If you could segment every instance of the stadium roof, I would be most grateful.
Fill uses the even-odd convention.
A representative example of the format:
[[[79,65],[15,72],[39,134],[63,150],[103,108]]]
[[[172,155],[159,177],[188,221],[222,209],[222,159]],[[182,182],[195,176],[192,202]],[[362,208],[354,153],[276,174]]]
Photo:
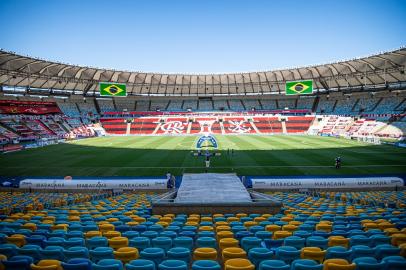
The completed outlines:
[[[127,84],[127,94],[132,95],[172,95],[195,96],[232,95],[247,95],[280,93],[285,91],[285,81],[291,81],[309,79],[313,80],[315,89],[324,90],[335,90],[392,84],[406,81],[405,71],[406,61],[406,47],[366,57],[333,63],[288,69],[258,72],[223,74],[204,74],[200,75],[186,74],[168,74],[122,71],[80,66],[56,62],[20,55],[10,52],[0,50],[0,85],[43,89],[74,90],[85,95],[98,96],[98,82],[118,82]]]

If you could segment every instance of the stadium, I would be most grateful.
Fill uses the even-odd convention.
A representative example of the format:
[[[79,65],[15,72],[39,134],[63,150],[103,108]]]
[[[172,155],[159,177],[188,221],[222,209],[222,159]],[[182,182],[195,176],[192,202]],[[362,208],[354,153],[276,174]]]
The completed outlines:
[[[44,58],[0,48],[0,269],[168,270],[268,270],[406,269],[406,48],[401,44],[396,48],[355,58],[349,53],[347,59],[253,72],[187,73],[128,71],[124,69],[94,67],[90,64],[69,64],[52,57]]]

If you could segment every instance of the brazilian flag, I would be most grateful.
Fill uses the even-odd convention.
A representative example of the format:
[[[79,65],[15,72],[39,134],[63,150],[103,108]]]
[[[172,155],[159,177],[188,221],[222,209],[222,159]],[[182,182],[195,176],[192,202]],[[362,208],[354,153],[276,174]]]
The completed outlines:
[[[286,95],[295,95],[308,94],[312,94],[313,90],[313,81],[311,80],[305,80],[301,81],[296,81],[286,82]]]
[[[100,96],[116,96],[123,97],[127,96],[126,87],[126,85],[125,84],[115,83],[104,83],[104,82],[99,84],[100,90]]]

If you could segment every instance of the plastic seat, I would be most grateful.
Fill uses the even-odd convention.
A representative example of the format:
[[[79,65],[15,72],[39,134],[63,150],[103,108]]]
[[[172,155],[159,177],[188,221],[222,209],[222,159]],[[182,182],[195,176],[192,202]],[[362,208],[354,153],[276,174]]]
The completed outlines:
[[[338,258],[348,260],[350,260],[350,258],[352,254],[352,250],[348,250],[344,247],[340,246],[334,246],[329,248],[328,247],[325,258],[327,259]]]
[[[216,248],[217,243],[215,238],[211,237],[198,237],[196,241],[196,246],[199,247],[205,247]]]
[[[75,258],[80,258],[89,259],[89,252],[87,248],[79,246],[80,247],[71,247],[63,251],[66,260],[69,260]]]
[[[137,249],[133,247],[122,247],[113,252],[116,259],[117,259],[123,262],[124,264],[136,259],[139,257],[139,254]]]
[[[406,243],[406,233],[396,233],[391,235],[391,244],[395,246],[399,246],[401,244]]]
[[[342,246],[348,248],[349,246],[349,239],[341,236],[330,236],[328,239],[328,245],[329,247],[334,246]]]
[[[115,230],[115,226],[113,224],[105,223],[106,224],[101,224],[97,227],[99,227],[99,231],[103,233],[110,231],[114,231]]]
[[[309,247],[319,247],[319,248],[324,250],[328,248],[328,239],[325,238],[320,236],[311,236],[306,239],[306,246]]]
[[[149,260],[141,259],[136,259],[138,260],[133,260],[126,264],[125,265],[125,269],[128,270],[156,270],[155,264],[153,261]]]
[[[177,260],[181,260],[188,264],[190,263],[191,257],[191,250],[187,248],[183,247],[176,247],[169,249],[167,252],[167,257],[168,259]]]
[[[286,262],[287,263],[293,262],[292,261],[300,258],[300,250],[298,250],[294,247],[288,246],[281,246],[276,249],[275,257],[277,260],[281,260]]]
[[[260,263],[261,262],[265,260],[269,260],[273,259],[273,252],[270,250],[266,248],[253,248],[249,250],[248,255],[248,259],[254,264],[256,268],[258,268]]]
[[[112,259],[101,259],[97,264],[93,264],[92,266],[93,270],[123,270],[124,268],[122,263],[120,260]]]
[[[265,260],[260,263],[258,270],[288,270],[290,269],[290,265],[286,264],[284,261],[280,260]]]
[[[351,248],[351,254],[350,259],[352,260],[356,258],[363,257],[374,257],[375,251],[375,249],[368,246],[362,245],[356,245]]]
[[[21,255],[29,256],[29,257],[33,258],[34,262],[35,263],[39,261],[42,257],[40,253],[41,248],[40,246],[31,244],[32,245],[26,245],[18,249],[18,254]]]
[[[219,246],[220,250],[223,250],[224,248],[233,247],[239,247],[239,241],[237,239],[231,238],[221,238],[219,242]]]
[[[47,259],[45,259],[40,261],[36,264],[31,264],[31,269],[34,270],[63,270],[62,265],[61,267],[61,262],[57,260]]]
[[[83,258],[73,258],[75,259],[70,259],[67,263],[63,262],[61,264],[64,270],[92,270],[92,263],[90,260]]]
[[[273,233],[273,239],[275,240],[282,239],[288,237],[292,235],[292,232],[286,231],[276,231],[274,232]]]
[[[142,237],[142,236],[140,237],[135,237],[129,241],[129,246],[137,248],[140,251],[151,246],[150,243],[150,239],[146,237]]]
[[[372,242],[370,238],[363,235],[355,235],[350,237],[350,246],[361,245],[371,246],[372,245],[371,241]]]
[[[296,259],[298,260],[294,260],[291,264],[291,270],[322,270],[324,266],[323,264],[318,264],[316,261],[308,259]]]
[[[93,249],[97,247],[108,247],[108,239],[104,237],[98,236],[93,237],[88,239],[87,238],[86,245],[89,249]]]
[[[145,231],[140,234],[141,236],[149,238],[151,240],[159,236],[159,233],[155,231]]]
[[[268,239],[272,238],[272,232],[268,231],[259,231],[255,232],[255,237],[257,237],[263,240],[266,239]]]
[[[114,259],[113,250],[112,248],[108,247],[97,247],[94,249],[89,251],[89,253],[90,257],[93,262],[97,262],[103,259]]]
[[[28,244],[32,244],[37,245],[41,247],[43,247],[44,239],[45,241],[46,237],[42,235],[33,235],[31,236],[26,238],[27,245]]]
[[[324,264],[323,270],[355,270],[356,268],[356,264],[354,263],[350,264],[347,260],[343,259],[328,259],[324,261],[323,266]]]
[[[64,247],[66,248],[82,246],[83,247],[85,246],[85,242],[83,238],[76,237],[72,237],[74,238],[71,238],[67,240],[65,240]]]
[[[237,258],[233,258],[235,259],[230,259],[225,262],[224,265],[225,266],[224,269],[227,270],[254,270],[255,268],[255,267],[249,260],[245,259]]]
[[[378,270],[385,269],[386,267],[386,263],[382,261],[383,262],[378,262],[375,258],[371,257],[357,257],[359,258],[355,258],[352,262],[356,264],[356,269],[359,270]]]
[[[266,239],[263,241],[266,247],[267,248],[272,249],[276,249],[278,247],[282,246],[283,244],[284,239],[280,239],[276,240],[272,239]]]
[[[12,244],[13,244],[18,247],[21,247],[26,244],[25,236],[21,234],[14,234],[6,238],[7,243]]]
[[[382,260],[386,265],[386,270],[402,270],[406,269],[406,260],[404,257],[398,256],[389,256],[382,259]]]
[[[158,266],[158,270],[188,270],[188,266],[187,266],[186,262],[185,262],[181,260],[163,260]]]
[[[87,231],[85,234],[85,238],[89,239],[90,238],[96,237],[100,237],[102,236],[102,232],[100,231]]]
[[[191,250],[193,249],[194,243],[193,238],[184,236],[180,236],[173,239],[173,246],[176,247],[182,247],[187,248]]]
[[[300,257],[303,259],[310,259],[318,261],[320,263],[322,263],[324,259],[326,254],[326,250],[322,250],[318,247],[304,247],[306,248],[302,248]]]
[[[64,247],[65,245],[65,239],[62,237],[51,237],[46,240],[44,240],[44,245],[45,247],[50,246],[57,246]]]
[[[117,237],[121,237],[121,233],[117,231],[106,231],[108,232],[104,232],[103,235],[105,237],[108,239],[116,238]]]
[[[261,242],[263,241],[259,238],[255,237],[243,237],[241,241],[241,246],[247,253],[251,248],[260,247],[261,247]]]
[[[172,239],[168,237],[157,237],[153,239],[152,240],[152,246],[155,247],[161,248],[167,251],[172,247]]]
[[[382,260],[384,257],[391,256],[396,256],[400,255],[400,248],[387,244],[382,244],[384,245],[379,245],[375,247],[375,252],[374,257],[378,259],[378,260]]]
[[[385,235],[379,234],[374,234],[368,237],[371,241],[371,245],[374,246],[380,245],[383,244],[390,244],[391,240],[391,238]]]
[[[49,259],[63,261],[65,260],[65,257],[63,253],[64,249],[63,247],[57,246],[48,246],[44,249],[40,250],[41,257],[44,259]]]
[[[222,250],[222,258],[223,262],[225,262],[230,259],[237,258],[247,258],[247,254],[244,249],[237,247],[229,247]]]
[[[0,264],[3,264],[6,270],[30,270],[31,268],[30,266],[33,262],[33,258],[32,258],[28,256],[24,256],[20,255],[21,256],[15,256],[7,260],[1,260],[1,262]]]
[[[114,249],[118,249],[122,247],[127,247],[129,245],[129,241],[128,238],[119,236],[120,237],[114,237],[110,239],[108,239],[109,246]]]
[[[151,248],[146,248],[140,252],[140,258],[150,260],[154,262],[156,266],[160,264],[163,260],[165,257],[165,253],[164,249],[160,248],[153,247]]]
[[[125,232],[121,235],[124,237],[128,238],[130,240],[135,237],[139,237],[140,233],[139,235],[139,232],[130,230]]]
[[[284,239],[284,245],[287,246],[292,246],[298,249],[300,249],[304,247],[305,245],[305,239],[297,236],[290,236],[285,238]]]
[[[221,267],[219,263],[215,261],[209,260],[199,260],[194,262],[193,262],[192,266],[192,270],[221,270]]]
[[[198,247],[200,248],[196,248],[193,253],[193,260],[217,260],[217,250],[213,248],[205,247]]]

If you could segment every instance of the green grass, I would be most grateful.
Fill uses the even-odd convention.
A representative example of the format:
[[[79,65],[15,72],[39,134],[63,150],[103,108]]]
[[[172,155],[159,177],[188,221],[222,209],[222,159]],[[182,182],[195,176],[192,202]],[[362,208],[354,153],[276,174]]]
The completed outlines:
[[[155,136],[135,137],[107,137],[93,138],[6,154],[0,155],[0,175],[7,176],[122,176],[163,175],[168,171],[178,175],[185,172],[204,172],[204,158],[192,156],[191,152],[194,148],[197,137],[193,136],[181,136],[177,137]],[[241,175],[327,175],[350,174],[406,174],[406,150],[387,145],[376,146],[349,140],[328,137],[308,136],[221,136],[216,136],[221,156],[212,157],[210,172],[235,172]],[[343,168],[337,171],[333,166],[335,156],[341,156],[343,161]],[[234,149],[234,156],[226,154],[229,147]]]

